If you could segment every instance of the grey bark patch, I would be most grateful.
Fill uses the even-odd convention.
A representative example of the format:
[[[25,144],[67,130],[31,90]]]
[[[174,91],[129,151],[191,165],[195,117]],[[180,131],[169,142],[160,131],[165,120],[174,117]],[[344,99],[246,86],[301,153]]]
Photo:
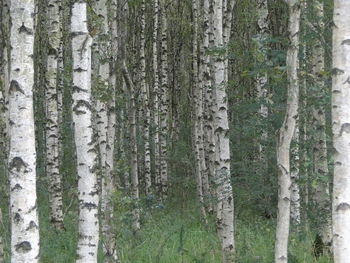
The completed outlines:
[[[27,241],[22,241],[24,242],[21,242],[15,245],[15,250],[20,253],[27,253],[32,249],[31,244],[31,243]]]
[[[19,29],[19,33],[25,33],[23,34],[33,35],[33,31],[32,29],[25,26],[23,22],[22,25]]]
[[[343,124],[342,124],[340,132],[340,135],[338,136],[342,136],[343,132],[350,133],[350,123],[345,123]]]
[[[77,115],[86,113],[87,112],[83,110],[80,108],[85,108],[89,109],[90,112],[92,109],[92,108],[89,102],[88,102],[84,100],[79,100],[74,107],[73,110]]]
[[[93,203],[89,202],[86,202],[82,204],[83,207],[88,209],[90,211],[93,209],[97,209],[97,205]]]
[[[22,158],[18,157],[14,157],[11,161],[9,165],[9,169],[11,170],[15,168],[18,173],[20,171],[22,167],[26,168],[28,165],[28,164],[24,162]]]
[[[13,218],[14,222],[18,224],[22,219],[19,213],[15,213],[15,214]]]
[[[334,75],[343,74],[344,72],[345,71],[338,68],[333,68],[332,71],[332,75]]]
[[[342,45],[350,45],[350,39],[345,39],[347,40],[343,40],[341,44]]]
[[[346,80],[346,82],[345,80],[343,84],[347,84],[346,83],[350,84],[350,75]]]
[[[37,224],[33,221],[31,221],[29,225],[26,229],[26,231],[33,229],[38,229],[38,228]]]
[[[342,203],[337,206],[336,211],[341,211],[339,210],[345,211],[350,209],[350,205],[347,203]]]
[[[20,184],[16,184],[11,190],[11,191],[18,190],[22,190],[23,188]]]
[[[19,92],[23,94],[25,94],[23,90],[20,86],[18,82],[14,80],[12,80],[10,84],[9,93],[11,94],[15,92]]]

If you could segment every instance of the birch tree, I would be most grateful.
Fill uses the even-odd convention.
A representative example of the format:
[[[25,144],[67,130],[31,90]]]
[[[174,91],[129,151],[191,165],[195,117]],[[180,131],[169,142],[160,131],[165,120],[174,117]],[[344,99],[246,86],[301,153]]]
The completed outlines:
[[[161,6],[161,67],[160,76],[161,80],[160,95],[160,110],[159,108],[160,134],[159,140],[160,148],[160,180],[161,178],[160,187],[160,195],[162,199],[166,199],[168,190],[168,174],[167,145],[168,123],[169,100],[168,81],[168,52],[167,19],[165,5],[165,1],[163,0]]]
[[[349,261],[350,255],[350,188],[349,190],[350,171],[348,163],[350,162],[350,139],[349,135],[350,129],[350,106],[349,102],[350,98],[349,87],[350,63],[350,38],[350,27],[349,29],[350,18],[349,14],[350,10],[350,1],[335,0],[334,3],[333,19],[334,23],[333,32],[333,56],[332,101],[332,122],[333,134],[334,160],[334,172],[332,216],[333,222],[333,241],[334,263],[345,263]]]
[[[99,195],[96,171],[97,159],[96,146],[94,141],[92,117],[91,84],[91,49],[92,39],[88,32],[87,21],[87,3],[84,1],[75,1],[72,8],[71,25],[73,61],[73,103],[72,107],[73,111],[72,115],[74,125],[75,143],[77,158],[78,182],[79,216],[79,221],[78,230],[79,236],[77,250],[77,263],[88,262],[97,262],[97,253],[99,237],[99,222],[98,217]]]
[[[288,83],[287,108],[284,120],[281,128],[279,129],[277,137],[277,156],[278,178],[278,206],[277,223],[275,249],[275,263],[284,263],[288,262],[288,243],[290,220],[291,186],[290,155],[290,147],[296,125],[296,121],[298,117],[299,84],[298,75],[298,71],[299,63],[298,59],[299,41],[300,13],[300,4],[298,0],[285,0],[289,8],[289,22],[288,26],[289,44],[286,63]]]
[[[159,80],[158,57],[158,35],[159,13],[159,4],[158,0],[153,0],[153,33],[152,54],[153,60],[152,58],[153,68],[153,111],[154,133],[154,149],[155,147],[154,153],[155,175],[155,183],[157,188],[157,192],[160,193],[161,191],[160,165],[160,144],[159,137],[160,139],[159,130]]]
[[[50,222],[57,228],[63,228],[63,212],[61,175],[59,170],[60,166],[59,162],[60,158],[59,143],[60,134],[59,127],[58,94],[57,90],[58,86],[59,61],[58,60],[61,47],[62,37],[62,28],[60,15],[61,5],[61,1],[53,0],[49,0],[48,3],[47,13],[48,27],[48,46],[49,44],[47,60],[46,81],[46,151],[46,170],[49,181]]]
[[[141,33],[140,48],[140,63],[141,83],[141,87],[143,106],[143,127],[144,149],[144,167],[145,189],[146,195],[150,195],[152,191],[151,190],[152,183],[151,178],[151,164],[150,141],[150,120],[151,114],[149,102],[149,86],[146,82],[146,70],[145,47],[145,29],[146,25],[145,16],[145,2],[146,1],[142,0],[141,5],[141,30],[140,35]]]
[[[213,57],[213,75],[214,97],[214,105],[215,109],[214,118],[215,154],[215,178],[216,182],[217,216],[216,220],[217,224],[217,230],[221,244],[223,258],[223,262],[234,262],[234,217],[230,167],[230,150],[228,132],[229,132],[228,115],[227,110],[228,110],[226,89],[227,79],[227,59],[221,57],[219,53]],[[213,0],[213,7],[211,15],[213,31],[213,43],[214,47],[220,49],[224,48],[224,43],[227,43],[228,39],[227,24],[225,26],[223,22],[225,7],[222,0]]]
[[[210,56],[208,53],[209,49],[213,47],[213,43],[210,40],[211,31],[212,31],[210,15],[209,16],[210,0],[204,0],[203,5],[203,37],[201,45],[201,57],[200,72],[201,70],[200,78],[202,79],[204,102],[203,108],[204,110],[203,123],[204,121],[204,142],[206,165],[207,169],[206,174],[209,182],[213,182],[215,175],[215,148],[214,125],[213,121],[214,117],[214,112],[215,108],[213,102],[213,94],[211,74],[210,60]],[[204,183],[204,188],[206,195],[210,197],[209,204],[209,212],[212,212],[215,207],[216,206],[212,206],[213,200],[215,196],[215,187],[209,187],[213,184],[209,184],[207,187]]]
[[[9,98],[9,123],[10,145],[8,161],[8,166],[10,186],[10,204],[11,234],[11,262],[22,263],[29,262],[34,263],[39,261],[39,226],[37,210],[36,179],[36,158],[33,104],[34,66],[33,60],[34,46],[34,18],[35,4],[33,0],[21,1],[15,0],[11,1],[10,10],[11,23],[10,38],[11,49],[10,53]]]
[[[268,93],[267,87],[268,77],[266,72],[262,72],[257,75],[256,80],[257,95],[260,102],[260,107],[259,112],[261,119],[261,124],[262,128],[260,140],[259,145],[259,158],[264,165],[263,173],[267,173],[266,160],[266,149],[265,145],[268,138],[268,134],[265,126],[266,119],[268,116],[268,108],[265,101]],[[257,42],[258,63],[260,68],[260,63],[266,63],[267,59],[267,42],[269,35],[268,14],[269,16],[268,5],[267,0],[257,0],[258,21],[257,22],[258,29],[256,42]]]
[[[193,19],[192,24],[192,35],[193,33],[192,42],[192,66],[193,70],[192,74],[193,88],[193,94],[194,102],[193,106],[194,118],[194,142],[196,166],[195,171],[196,171],[197,189],[198,200],[199,200],[202,219],[207,224],[206,214],[206,210],[204,205],[203,188],[203,180],[205,176],[206,171],[204,150],[203,139],[203,92],[201,83],[199,83],[199,69],[198,62],[199,64],[198,42],[199,44],[198,35],[198,0],[192,0],[192,15]]]
[[[107,103],[107,133],[106,156],[106,167],[105,176],[102,181],[102,195],[101,200],[103,208],[102,210],[103,214],[103,232],[102,230],[105,258],[105,262],[119,262],[117,253],[116,242],[113,231],[113,204],[111,203],[113,191],[117,182],[114,181],[114,161],[116,126],[116,107],[115,109],[116,101],[117,79],[116,74],[117,70],[116,66],[118,53],[118,27],[117,22],[118,0],[111,0],[111,13],[109,21],[111,45],[111,57],[110,66],[109,83],[111,90],[110,98]]]
[[[326,131],[326,125],[325,110],[322,101],[325,95],[325,86],[322,77],[322,73],[325,69],[325,65],[324,50],[321,39],[317,37],[311,51],[312,57],[312,73],[317,92],[314,96],[315,100],[315,104],[312,109],[312,120],[314,131],[313,130],[315,144],[313,148],[313,172],[316,176],[316,183],[315,192],[313,197],[315,205],[317,205],[320,216],[321,223],[318,229],[318,234],[325,248],[329,250],[331,245],[332,240],[330,195],[329,190],[329,178],[327,146]],[[323,21],[324,13],[324,6],[322,1],[313,1],[312,7],[317,16],[318,20],[317,25],[322,35],[324,31],[324,25]]]
[[[132,228],[135,235],[140,229],[140,210],[138,206],[139,198],[139,189],[138,166],[138,157],[137,136],[136,115],[137,111],[135,93],[136,93],[134,85],[124,60],[123,59],[123,63],[122,67],[124,79],[129,91],[128,95],[129,97],[129,123],[130,133],[131,155],[131,174],[130,172],[131,180],[131,196],[134,202],[134,206],[132,210],[133,217]]]

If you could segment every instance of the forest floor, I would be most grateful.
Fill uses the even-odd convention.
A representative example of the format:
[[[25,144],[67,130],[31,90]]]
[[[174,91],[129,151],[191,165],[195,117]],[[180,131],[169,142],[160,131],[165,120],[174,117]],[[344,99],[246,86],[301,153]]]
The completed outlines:
[[[118,240],[119,257],[122,263],[220,263],[220,250],[214,225],[214,220],[210,217],[208,226],[204,226],[201,222],[198,215],[198,209],[195,205],[195,201],[190,199],[185,202],[168,204],[168,206],[154,206],[141,209],[145,211],[142,217],[142,228],[136,238],[128,227],[130,218],[121,202],[117,206],[124,216],[116,217],[116,236]],[[236,221],[235,232],[237,259],[236,263],[272,263],[275,232],[275,220],[265,218],[250,214],[241,214]],[[76,204],[73,203],[70,210],[66,212],[65,223],[66,231],[56,231],[50,227],[47,220],[48,216],[47,202],[39,202],[40,212],[41,254],[41,263],[74,263],[77,234],[77,223]],[[290,248],[289,263],[331,263],[332,261],[329,256],[324,256],[316,260],[313,254],[312,242],[314,235],[301,226],[299,231],[292,231],[290,238]],[[6,248],[6,263],[9,262],[9,234],[7,229],[5,242]],[[99,253],[99,262],[103,262],[101,257],[102,253]],[[45,194],[38,200],[45,200]],[[5,214],[4,219],[9,218]]]

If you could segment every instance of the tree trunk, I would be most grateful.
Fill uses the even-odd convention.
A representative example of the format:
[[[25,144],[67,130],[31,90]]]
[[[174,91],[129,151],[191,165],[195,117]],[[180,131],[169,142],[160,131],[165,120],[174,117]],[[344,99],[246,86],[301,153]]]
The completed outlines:
[[[73,96],[72,114],[74,126],[75,142],[77,158],[78,184],[79,214],[79,220],[78,231],[79,235],[77,251],[77,263],[90,262],[97,262],[97,255],[99,236],[99,223],[98,216],[99,196],[97,178],[96,172],[97,160],[96,146],[94,140],[92,117],[91,78],[91,48],[92,40],[89,34],[87,24],[87,3],[83,1],[78,1],[73,4],[71,22],[72,42],[73,64],[73,89],[72,98]]]
[[[291,171],[291,179],[292,183],[291,188],[291,217],[292,223],[296,226],[300,225],[301,220],[300,215],[300,191],[299,184],[298,179],[299,181],[300,159],[300,149],[299,144],[300,146],[299,133],[299,116],[296,120],[296,123],[294,133],[291,144],[292,144],[291,151],[292,158],[291,162],[292,166]]]
[[[195,169],[197,184],[197,192],[198,198],[200,205],[201,216],[203,221],[207,224],[207,218],[203,194],[203,183],[204,173],[206,173],[203,138],[203,97],[202,86],[199,82],[198,53],[198,0],[192,0],[192,18],[193,16],[192,25],[192,42],[192,66],[193,70],[192,74],[193,88],[193,97],[194,101],[193,105],[194,119],[194,146],[195,158],[196,162]]]
[[[322,42],[318,37],[312,49],[312,73],[315,79],[314,85],[317,86],[317,91],[316,95],[314,94],[316,105],[312,108],[312,112],[314,141],[315,144],[313,148],[313,174],[316,175],[316,179],[315,192],[313,197],[313,201],[318,208],[319,215],[318,217],[321,222],[318,228],[318,236],[321,238],[323,245],[325,251],[330,251],[330,248],[332,240],[331,215],[331,209],[329,187],[329,181],[330,179],[328,167],[326,128],[326,119],[324,106],[321,102],[326,95],[325,92],[325,85],[322,77],[322,73],[325,69],[324,54],[324,49],[322,46]],[[323,7],[323,2],[319,1],[315,1],[312,6],[317,15],[318,23],[318,27],[323,34],[324,31],[324,25],[323,20],[324,16]]]
[[[133,220],[132,227],[135,235],[140,229],[140,219],[139,198],[139,189],[138,166],[138,153],[137,142],[136,111],[137,113],[136,105],[135,92],[135,88],[126,66],[125,61],[123,61],[123,75],[127,86],[129,90],[129,103],[130,107],[129,112],[130,139],[131,149],[131,184],[132,182],[131,189],[131,196],[134,202],[133,212]]]
[[[213,196],[213,188],[210,187],[210,179],[213,179],[215,168],[215,145],[213,131],[212,94],[210,67],[210,57],[207,53],[209,48],[210,23],[209,12],[209,6],[210,8],[209,0],[204,0],[203,5],[203,25],[202,23],[203,36],[200,47],[200,75],[202,108],[202,136],[203,146],[202,167],[204,170],[203,175],[203,185],[204,201],[208,212],[212,214],[213,210],[212,202]]]
[[[154,133],[154,146],[155,150],[154,154],[155,172],[155,182],[158,194],[162,193],[161,192],[161,188],[160,167],[160,140],[159,142],[160,137],[159,118],[159,100],[160,96],[159,83],[158,57],[158,34],[159,12],[159,4],[158,0],[154,0],[154,14],[153,43],[152,49],[153,61],[152,60],[153,66],[153,106],[154,104],[153,111]]]
[[[223,58],[217,53],[213,58],[213,75],[214,97],[214,105],[215,109],[214,118],[215,154],[215,171],[217,207],[217,231],[221,242],[223,261],[229,263],[234,262],[234,211],[232,191],[230,167],[230,149],[228,131],[229,133],[228,115],[227,110],[228,110],[226,89],[227,79],[227,59]],[[225,7],[222,0],[214,0],[212,12],[213,40],[214,47],[219,48],[224,48],[225,41],[227,41],[227,24],[223,26],[223,19]]]
[[[151,194],[152,192],[151,188],[152,184],[151,177],[151,164],[150,141],[150,117],[151,115],[149,101],[149,87],[146,83],[146,71],[145,48],[145,28],[146,24],[145,17],[145,2],[146,1],[142,0],[141,5],[141,33],[140,61],[141,67],[140,72],[141,70],[141,86],[143,106],[143,117],[142,115],[144,121],[143,126],[144,150],[144,167],[145,187],[145,191],[147,196]]]
[[[167,21],[165,5],[163,0],[161,10],[161,75],[160,104],[159,118],[160,120],[160,135],[159,139],[160,143],[160,180],[161,178],[160,187],[160,195],[163,201],[167,198],[168,190],[168,171],[167,148],[168,122],[169,97],[168,86],[168,60],[167,27]]]
[[[37,210],[36,179],[36,159],[35,136],[33,104],[34,66],[33,60],[34,46],[34,18],[35,4],[33,0],[22,1],[12,0],[10,8],[11,24],[10,38],[11,48],[9,100],[9,123],[10,145],[8,163],[10,186],[11,243],[11,262],[16,263],[34,263],[39,261],[39,226]]]
[[[334,157],[334,173],[333,196],[333,241],[334,263],[345,263],[349,262],[350,254],[350,186],[349,182],[350,178],[350,139],[349,135],[350,129],[350,95],[349,90],[350,60],[349,56],[350,52],[349,45],[350,41],[349,37],[350,33],[350,18],[349,14],[350,10],[350,1],[334,0],[334,11],[333,20],[334,24],[333,31],[333,69],[332,92],[332,105],[333,135]]]
[[[275,263],[284,263],[288,262],[288,243],[290,220],[291,186],[290,159],[290,147],[294,132],[298,115],[299,85],[298,74],[299,60],[298,62],[299,39],[300,15],[300,8],[299,1],[293,0],[286,1],[289,7],[289,24],[288,28],[289,40],[289,45],[287,53],[287,59],[286,63],[287,67],[288,89],[287,104],[287,108],[284,120],[282,126],[279,131],[277,137],[277,153],[278,183],[279,187],[278,194],[278,206],[275,251]]]
[[[47,15],[48,23],[48,45],[49,43],[47,60],[46,81],[46,150],[46,170],[49,181],[50,222],[54,227],[62,229],[63,227],[63,214],[62,191],[62,177],[59,170],[60,166],[59,162],[60,158],[59,140],[60,136],[59,123],[58,96],[58,85],[59,81],[58,77],[59,69],[59,62],[58,60],[61,46],[62,36],[62,29],[60,13],[61,8],[61,1],[53,0],[49,0],[48,3]]]
[[[0,227],[1,231],[0,238],[0,263],[3,263],[4,261],[4,234],[2,233],[5,233],[5,229],[3,227],[4,223],[3,225],[3,217],[1,207],[0,209]]]
[[[266,124],[266,120],[268,116],[268,108],[266,104],[266,100],[268,92],[267,81],[268,83],[268,77],[266,72],[262,72],[257,75],[256,80],[256,84],[258,99],[260,106],[259,112],[260,118],[261,133],[259,145],[259,159],[262,165],[262,172],[265,179],[268,176],[267,165],[266,147],[265,146],[268,138],[268,134]],[[267,41],[269,37],[269,28],[268,19],[269,13],[267,0],[257,0],[258,21],[257,22],[258,29],[257,36],[257,46],[258,60],[257,62],[259,67],[262,67],[267,61]]]

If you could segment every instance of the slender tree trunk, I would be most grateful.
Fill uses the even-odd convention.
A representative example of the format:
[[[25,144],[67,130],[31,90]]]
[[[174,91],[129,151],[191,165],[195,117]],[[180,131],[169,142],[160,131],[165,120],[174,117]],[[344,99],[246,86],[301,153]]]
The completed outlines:
[[[87,3],[83,1],[77,1],[73,4],[71,21],[73,66],[73,99],[72,112],[74,126],[75,142],[77,157],[78,183],[79,215],[79,222],[78,231],[79,235],[77,251],[77,263],[90,262],[97,262],[97,255],[99,236],[99,222],[98,217],[99,195],[96,171],[97,159],[96,146],[94,140],[92,117],[91,78],[91,49],[92,39],[88,32],[87,21]]]
[[[115,105],[116,103],[115,98],[117,81],[116,72],[116,63],[118,52],[118,40],[117,17],[117,0],[111,0],[111,12],[108,25],[110,29],[110,38],[111,42],[110,45],[111,59],[109,67],[110,67],[109,78],[109,88],[108,90],[109,98],[107,102],[106,101],[107,113],[106,159],[105,166],[105,173],[102,178],[101,204],[102,222],[102,234],[104,257],[104,263],[116,262],[119,262],[116,245],[116,241],[114,237],[113,220],[113,205],[112,201],[113,189],[115,188],[114,175],[114,155],[115,143],[116,121],[116,112]],[[99,12],[107,18],[107,6],[101,8]],[[106,35],[107,31],[105,31]]]
[[[210,25],[209,10],[210,5],[209,0],[204,0],[203,5],[203,37],[200,48],[200,76],[202,88],[201,95],[203,100],[202,104],[203,116],[202,114],[203,136],[203,151],[204,157],[202,156],[204,163],[202,166],[205,171],[203,174],[203,190],[205,198],[204,201],[209,213],[213,212],[212,200],[214,196],[212,193],[213,189],[210,186],[210,181],[213,177],[215,172],[215,144],[213,131],[213,120],[212,105],[213,103],[211,83],[210,64],[210,57],[207,53],[209,48]]]
[[[260,107],[259,112],[261,120],[260,124],[261,128],[261,133],[259,145],[259,159],[263,165],[262,173],[264,177],[268,176],[267,173],[267,162],[266,149],[265,145],[268,138],[268,133],[266,127],[266,120],[268,116],[268,108],[265,101],[268,93],[268,86],[267,88],[268,77],[266,72],[262,72],[257,75],[256,80],[256,84],[258,99],[260,103]],[[267,42],[269,35],[269,31],[268,16],[269,16],[267,0],[257,0],[258,21],[257,22],[258,29],[257,36],[257,43],[258,61],[258,66],[263,65],[267,62]]]
[[[291,172],[291,179],[292,183],[291,188],[291,216],[292,224],[296,225],[296,226],[300,225],[301,220],[300,215],[300,194],[299,181],[298,183],[299,178],[300,162],[300,149],[299,144],[300,146],[299,133],[299,116],[296,120],[296,122],[294,134],[292,140],[291,154],[292,156],[291,161],[292,165]]]
[[[227,79],[227,60],[218,54],[213,57],[213,69],[214,103],[215,111],[214,118],[215,154],[215,171],[217,206],[217,231],[221,242],[223,261],[229,263],[234,261],[234,211],[232,191],[230,167],[230,149],[228,133],[229,132],[228,115],[227,110],[228,110],[226,89]],[[223,20],[225,7],[222,0],[213,0],[213,10],[212,8],[213,42],[215,48],[224,48],[225,41],[227,41],[227,26],[223,25]]]
[[[161,192],[161,188],[160,167],[160,143],[159,138],[160,140],[159,130],[160,132],[159,125],[159,97],[160,92],[159,87],[159,81],[158,58],[158,34],[159,12],[159,4],[158,0],[154,0],[154,13],[153,18],[154,22],[153,35],[153,43],[152,48],[153,62],[152,60],[153,66],[153,102],[154,134],[154,144],[155,150],[154,154],[155,172],[155,182],[158,194],[162,193]]]
[[[49,44],[47,60],[46,81],[46,145],[46,170],[49,181],[50,223],[57,228],[63,228],[63,214],[62,191],[62,177],[59,170],[60,166],[59,161],[60,161],[59,140],[60,136],[59,123],[58,98],[58,85],[59,61],[58,61],[61,45],[62,35],[61,16],[60,18],[61,1],[53,0],[49,0],[48,3],[47,13],[48,25],[48,44]]]
[[[312,115],[314,131],[313,132],[315,144],[313,148],[313,174],[316,175],[316,181],[315,192],[313,197],[313,201],[318,208],[319,214],[319,218],[321,222],[318,229],[318,235],[321,239],[326,252],[330,250],[332,239],[331,216],[331,209],[329,187],[330,176],[329,176],[327,147],[326,130],[326,121],[324,105],[321,102],[325,95],[325,86],[322,77],[322,73],[325,69],[324,54],[324,49],[321,41],[318,37],[312,49],[312,73],[315,79],[314,85],[317,86],[317,93],[314,100],[317,104],[312,109]],[[318,27],[323,34],[324,28],[323,20],[324,14],[323,9],[323,2],[319,1],[314,1],[312,6],[317,15],[318,23]]]
[[[132,186],[131,191],[132,197],[135,203],[133,210],[133,220],[132,227],[135,235],[140,229],[140,211],[138,206],[139,198],[139,189],[138,166],[138,160],[137,156],[138,152],[137,146],[136,111],[137,113],[136,105],[135,92],[135,88],[126,66],[125,61],[123,61],[123,75],[127,86],[129,90],[129,103],[130,107],[129,112],[130,116],[129,117],[130,135],[131,149],[131,178]]]
[[[332,93],[332,108],[333,130],[334,164],[333,204],[333,241],[334,263],[348,263],[350,256],[350,186],[349,182],[350,176],[350,139],[349,135],[350,131],[350,95],[349,90],[350,60],[349,38],[350,34],[350,18],[349,14],[350,10],[350,1],[334,0],[334,11],[333,20],[334,24],[333,31],[333,70]]]
[[[152,184],[151,177],[151,164],[150,141],[150,117],[151,115],[149,101],[149,87],[146,82],[146,71],[145,48],[145,28],[146,24],[145,17],[145,2],[146,1],[142,0],[141,5],[141,38],[140,45],[141,43],[140,52],[141,76],[141,86],[143,106],[142,116],[144,120],[143,127],[144,149],[144,163],[145,191],[147,196],[151,194],[152,192],[151,188]]]
[[[287,68],[288,88],[287,109],[283,123],[278,133],[277,140],[277,156],[278,178],[279,189],[278,194],[278,209],[276,234],[275,253],[275,263],[284,263],[288,262],[288,243],[290,219],[291,187],[290,156],[290,147],[294,132],[298,115],[299,85],[298,74],[299,60],[298,62],[299,39],[300,15],[300,6],[299,1],[293,0],[286,1],[289,7],[289,24],[288,28],[289,38],[289,47],[287,53],[287,60],[286,62]]]
[[[5,232],[3,228],[3,217],[1,207],[0,210],[0,227],[1,231],[0,238],[0,263],[3,263],[4,261],[4,237],[3,233]]]
[[[192,18],[193,16],[192,25],[192,42],[192,66],[193,70],[192,74],[193,88],[193,97],[194,101],[193,105],[194,121],[194,146],[195,158],[196,162],[195,169],[197,184],[197,192],[198,198],[200,205],[202,219],[207,225],[207,218],[206,211],[204,203],[203,190],[203,183],[204,173],[206,173],[204,150],[203,139],[203,124],[202,120],[203,114],[203,97],[202,86],[199,82],[198,53],[198,11],[198,0],[192,0]]]
[[[161,178],[160,187],[160,195],[163,200],[167,199],[168,189],[168,171],[167,148],[168,122],[169,101],[168,82],[168,59],[167,28],[167,19],[165,5],[164,0],[163,0],[161,8],[161,75],[160,104],[159,118],[160,120],[160,135],[159,139],[160,149],[160,180]]]
[[[37,210],[36,179],[36,159],[35,136],[33,104],[34,66],[33,60],[34,46],[34,18],[35,4],[33,0],[22,1],[12,0],[10,8],[11,25],[10,38],[11,47],[9,100],[9,123],[10,145],[8,163],[10,186],[11,243],[11,262],[16,263],[34,263],[39,261],[39,226]]]

